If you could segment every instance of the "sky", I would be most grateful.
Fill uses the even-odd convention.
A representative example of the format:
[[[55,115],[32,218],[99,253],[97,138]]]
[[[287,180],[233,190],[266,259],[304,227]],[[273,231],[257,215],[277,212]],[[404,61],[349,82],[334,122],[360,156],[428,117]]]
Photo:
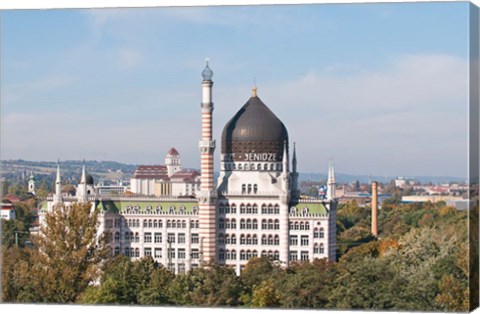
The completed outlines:
[[[334,159],[336,172],[388,176],[467,176],[468,122],[468,2],[441,2],[437,3],[389,3],[144,8],[28,10],[4,10],[0,11],[1,103],[1,159],[46,160],[109,160],[137,164],[162,164],[169,147],[175,147],[180,153],[184,167],[199,168],[200,160],[198,145],[201,125],[201,74],[208,56],[213,71],[214,137],[217,141],[216,164],[218,169],[221,133],[225,124],[249,99],[254,81],[258,89],[258,95],[287,127],[291,144],[296,143],[299,172],[326,173],[329,159]]]

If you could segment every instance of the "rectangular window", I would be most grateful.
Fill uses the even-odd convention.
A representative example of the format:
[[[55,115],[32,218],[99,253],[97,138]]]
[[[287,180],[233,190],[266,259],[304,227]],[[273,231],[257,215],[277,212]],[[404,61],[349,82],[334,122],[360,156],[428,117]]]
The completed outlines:
[[[144,255],[145,257],[150,256],[152,256],[152,249],[150,248],[144,248]]]
[[[192,259],[199,259],[199,250],[197,249],[192,249],[191,256]]]
[[[113,223],[111,219],[107,219],[105,222],[105,228],[111,228],[113,227]]]
[[[186,239],[185,238],[185,234],[183,233],[179,233],[178,236],[178,243],[183,244],[184,244]]]
[[[175,243],[175,234],[173,233],[168,233],[168,243]]]
[[[297,252],[290,252],[289,256],[289,260],[292,261],[297,261],[298,259]]]
[[[144,236],[144,242],[147,243],[151,243],[152,241],[152,236],[150,232],[149,233],[145,233]]]
[[[309,255],[308,251],[301,251],[301,260],[304,261],[308,261],[309,259]]]
[[[180,263],[179,265],[178,263],[178,272],[181,273],[185,273],[186,269],[186,268],[184,263]]]
[[[307,236],[301,236],[301,245],[304,246],[308,246],[309,244],[309,237]]]
[[[168,249],[168,258],[171,259],[175,259],[175,249],[171,248],[173,249]]]
[[[298,244],[298,236],[292,236],[294,235],[290,236],[290,245],[293,246],[297,246]]]
[[[154,240],[155,243],[162,243],[162,233],[155,233],[154,236],[155,237]]]
[[[198,244],[199,242],[199,235],[197,234],[191,234],[191,243],[194,244]]]
[[[154,257],[157,258],[162,258],[162,248],[155,248],[154,253],[155,254]]]
[[[178,258],[181,259],[185,259],[186,257],[185,249],[178,249]]]

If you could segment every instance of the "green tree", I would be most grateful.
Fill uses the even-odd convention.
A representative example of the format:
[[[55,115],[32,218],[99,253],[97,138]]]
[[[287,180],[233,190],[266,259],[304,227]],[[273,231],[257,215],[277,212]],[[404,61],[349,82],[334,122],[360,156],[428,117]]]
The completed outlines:
[[[108,245],[109,236],[105,234],[98,235],[99,215],[99,210],[90,211],[90,204],[78,204],[74,203],[69,208],[57,206],[45,216],[45,224],[41,226],[39,235],[33,238],[36,249],[29,251],[30,279],[34,286],[34,302],[63,303],[74,303],[81,294],[92,284],[98,280],[100,274],[101,266],[110,255],[111,250]]]
[[[281,297],[275,284],[270,280],[266,280],[257,285],[253,289],[251,305],[253,307],[265,308],[266,307],[278,307],[280,304]]]

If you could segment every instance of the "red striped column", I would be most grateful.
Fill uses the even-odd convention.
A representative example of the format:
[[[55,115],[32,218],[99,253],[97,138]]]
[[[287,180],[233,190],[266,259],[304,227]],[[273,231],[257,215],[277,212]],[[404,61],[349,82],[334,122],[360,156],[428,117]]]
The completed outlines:
[[[206,67],[202,73],[203,78],[202,85],[202,127],[201,138],[199,145],[201,156],[201,185],[198,199],[199,205],[199,215],[200,231],[199,229],[201,262],[205,264],[216,261],[216,192],[214,184],[214,177],[213,175],[215,142],[212,137],[212,115],[213,111],[212,92],[213,81],[211,80],[213,73],[207,63]]]

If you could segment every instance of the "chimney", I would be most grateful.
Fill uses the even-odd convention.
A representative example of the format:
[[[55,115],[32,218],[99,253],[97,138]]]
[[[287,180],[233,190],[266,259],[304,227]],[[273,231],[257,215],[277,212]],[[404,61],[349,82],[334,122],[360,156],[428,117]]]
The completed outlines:
[[[377,181],[372,181],[371,208],[372,214],[371,212],[372,217],[371,224],[371,233],[376,237],[378,236],[377,219],[378,199]]]

